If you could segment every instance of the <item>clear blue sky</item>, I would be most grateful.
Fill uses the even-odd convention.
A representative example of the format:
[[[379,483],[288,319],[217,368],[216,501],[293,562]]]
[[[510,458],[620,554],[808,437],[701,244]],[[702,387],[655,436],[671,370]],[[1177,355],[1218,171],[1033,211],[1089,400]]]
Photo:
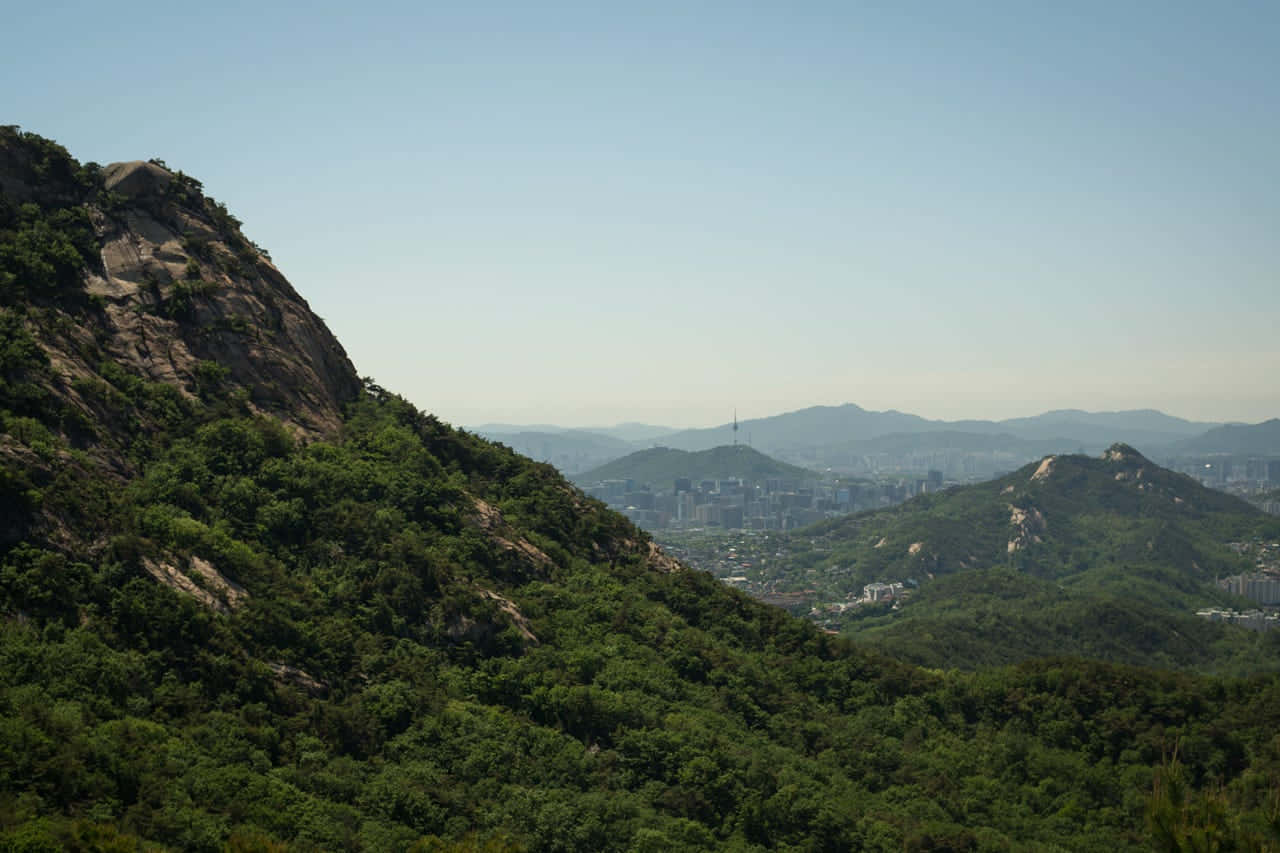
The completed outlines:
[[[1027,416],[1049,408],[1157,408],[1190,418],[1257,421],[1280,414],[1280,3],[1251,2],[613,3],[45,3],[7,8],[0,43],[0,120],[56,139],[82,160],[166,159],[225,202],[342,340],[359,370],[453,423],[534,422],[586,425],[632,420],[695,425],[843,401],[946,418]]]

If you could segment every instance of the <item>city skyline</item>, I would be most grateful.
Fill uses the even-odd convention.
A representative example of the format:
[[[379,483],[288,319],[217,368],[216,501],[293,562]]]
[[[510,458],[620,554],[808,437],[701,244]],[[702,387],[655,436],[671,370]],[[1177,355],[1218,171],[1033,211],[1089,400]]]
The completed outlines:
[[[29,4],[9,15],[4,121],[57,140],[83,161],[160,158],[200,180],[236,216],[346,346],[359,371],[450,423],[549,422],[574,426],[638,420],[683,428],[721,423],[735,405],[744,419],[845,401],[942,419],[1022,417],[1061,407],[1100,411],[1152,408],[1192,420],[1258,422],[1280,415],[1280,287],[1278,112],[1269,108],[1280,73],[1280,6],[1254,1],[1217,9],[1193,2],[1078,3],[1060,7],[991,1],[960,4],[909,3],[880,8],[834,3],[744,8],[740,4],[544,5],[314,4],[303,14],[285,6],[175,7],[157,2]]]

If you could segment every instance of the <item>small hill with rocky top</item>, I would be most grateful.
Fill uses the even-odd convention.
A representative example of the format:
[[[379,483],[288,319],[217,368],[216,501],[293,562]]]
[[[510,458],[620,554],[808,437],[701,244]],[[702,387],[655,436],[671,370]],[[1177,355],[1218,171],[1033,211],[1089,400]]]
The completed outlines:
[[[782,462],[744,445],[726,445],[706,450],[693,452],[664,447],[658,447],[637,451],[573,477],[576,482],[587,484],[613,479],[633,479],[638,484],[670,489],[675,478],[688,478],[694,480],[739,478],[749,482],[775,478],[783,478],[801,481],[815,479],[818,475],[809,470]]]
[[[794,534],[820,550],[819,572],[835,570],[850,594],[872,581],[918,581],[919,593],[891,616],[850,619],[846,628],[854,635],[914,661],[935,665],[981,666],[1059,652],[1192,669],[1280,667],[1280,650],[1249,660],[1238,644],[1215,648],[1222,631],[1193,617],[1196,607],[1239,605],[1214,585],[1213,580],[1253,568],[1229,543],[1280,538],[1280,523],[1241,499],[1204,487],[1187,476],[1160,467],[1127,444],[1114,444],[1100,456],[1052,455],[997,480],[923,496],[899,506],[829,521]],[[986,629],[976,631],[974,619],[990,620]]]

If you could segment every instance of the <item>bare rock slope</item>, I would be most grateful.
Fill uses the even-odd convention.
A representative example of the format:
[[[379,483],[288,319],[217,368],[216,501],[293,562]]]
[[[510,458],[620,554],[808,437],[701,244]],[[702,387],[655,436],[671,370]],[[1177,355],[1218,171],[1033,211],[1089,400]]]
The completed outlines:
[[[112,361],[151,381],[167,383],[189,396],[215,381],[226,393],[241,394],[250,410],[276,415],[303,437],[322,437],[338,429],[342,405],[359,394],[359,379],[342,346],[267,256],[241,233],[238,221],[220,204],[204,195],[199,182],[156,161],[118,163],[99,169],[91,164],[63,181],[50,181],[50,157],[17,134],[0,135],[0,190],[11,205],[54,205],[88,219],[98,255],[88,259],[81,276],[85,300],[78,310],[68,310],[66,293],[29,315],[28,328],[44,350],[55,373],[54,392],[92,420],[106,413],[76,386],[94,378],[99,363]],[[77,166],[53,160],[65,172]]]

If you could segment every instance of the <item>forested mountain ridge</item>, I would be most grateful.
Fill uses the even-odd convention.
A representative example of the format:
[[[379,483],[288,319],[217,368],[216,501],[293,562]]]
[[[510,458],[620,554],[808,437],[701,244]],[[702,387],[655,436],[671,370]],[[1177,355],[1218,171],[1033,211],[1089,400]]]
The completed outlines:
[[[787,478],[801,481],[818,478],[814,472],[779,461],[744,445],[724,445],[704,451],[687,451],[664,447],[658,447],[637,451],[573,477],[574,481],[586,484],[611,479],[633,479],[639,485],[649,484],[670,490],[676,478],[690,478],[694,480],[740,478],[751,481],[773,478]]]
[[[1186,454],[1241,454],[1280,455],[1280,418],[1273,418],[1257,424],[1229,424],[1212,429],[1199,436],[1184,441],[1175,446],[1174,452]]]
[[[1195,619],[1196,607],[1236,603],[1211,583],[1216,578],[1250,570],[1253,563],[1228,543],[1280,538],[1280,521],[1237,498],[1202,486],[1190,478],[1159,467],[1127,445],[1114,445],[1100,457],[1053,455],[1000,479],[922,497],[894,508],[833,520],[800,533],[817,547],[800,558],[820,572],[843,568],[850,592],[871,581],[919,581],[919,593],[898,612],[879,619],[865,610],[847,626],[856,636],[926,665],[969,666],[1009,662],[1046,654],[1069,653],[1126,662],[1215,670],[1253,671],[1280,667],[1280,643]]]
[[[582,495],[552,470],[440,422],[368,380],[360,384],[322,334],[293,335],[315,319],[265,272],[215,278],[232,260],[219,249],[190,268],[208,288],[155,278],[120,296],[93,290],[110,277],[113,216],[143,224],[142,203],[111,195],[108,172],[79,164],[49,141],[7,128],[0,139],[0,398],[4,537],[0,542],[0,850],[677,850],[1135,850],[1196,834],[1233,843],[1276,838],[1267,781],[1280,774],[1280,680],[1220,680],[1075,661],[1044,661],[974,675],[923,671],[869,654],[671,562],[628,522]],[[190,193],[185,210],[217,210],[191,183],[169,172]],[[1179,798],[1149,796],[1156,772],[1178,784]],[[295,383],[261,394],[256,385],[274,374]],[[121,338],[131,311],[141,332]],[[269,294],[285,321],[275,329]]]

